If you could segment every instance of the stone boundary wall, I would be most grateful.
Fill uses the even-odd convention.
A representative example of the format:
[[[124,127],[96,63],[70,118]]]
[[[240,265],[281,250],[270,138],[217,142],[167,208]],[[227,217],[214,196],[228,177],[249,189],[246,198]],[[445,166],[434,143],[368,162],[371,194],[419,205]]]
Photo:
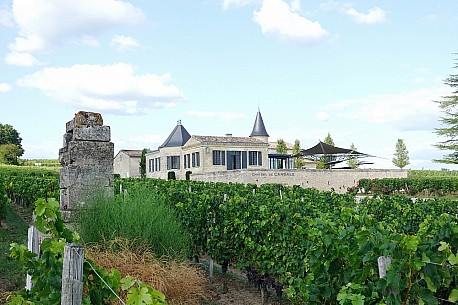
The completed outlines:
[[[356,186],[358,180],[365,178],[371,179],[392,178],[407,178],[407,170],[368,169],[350,169],[346,170],[342,169],[334,170],[296,169],[289,170],[236,170],[224,172],[216,172],[197,174],[192,174],[191,179],[197,181],[236,183],[254,183],[258,185],[270,183],[277,183],[290,186],[297,185],[306,188],[315,188],[319,190],[329,191],[333,190],[339,193],[346,193],[348,188]]]

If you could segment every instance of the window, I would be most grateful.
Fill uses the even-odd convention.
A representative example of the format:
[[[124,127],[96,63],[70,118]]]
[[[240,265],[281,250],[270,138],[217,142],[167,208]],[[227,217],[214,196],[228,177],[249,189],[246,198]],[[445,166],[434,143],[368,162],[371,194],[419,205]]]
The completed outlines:
[[[149,159],[148,162],[148,171],[150,172],[154,172],[154,159]]]
[[[225,151],[213,150],[213,165],[225,165]]]
[[[160,171],[160,157],[156,157],[158,158],[155,158],[155,167],[156,171]]]
[[[200,153],[198,152],[194,152],[196,153],[192,153],[192,167],[200,167]]]
[[[180,169],[180,156],[167,156],[167,170],[174,169]]]
[[[186,154],[185,156],[184,154],[184,166],[185,170],[186,168],[190,168],[191,166],[190,159],[191,155],[190,154]]]
[[[262,164],[262,152],[260,151],[249,151],[249,165],[256,165],[261,166]]]

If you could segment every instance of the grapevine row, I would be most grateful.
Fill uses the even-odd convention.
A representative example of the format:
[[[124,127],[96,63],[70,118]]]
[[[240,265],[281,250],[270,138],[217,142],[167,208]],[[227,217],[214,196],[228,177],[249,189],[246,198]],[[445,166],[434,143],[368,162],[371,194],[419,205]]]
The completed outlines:
[[[457,268],[458,230],[456,215],[458,211],[456,202],[444,199],[420,200],[415,201],[401,196],[384,196],[356,201],[353,196],[280,185],[265,185],[261,186],[183,181],[143,180],[123,179],[118,181],[124,189],[141,188],[158,193],[177,209],[177,213],[192,237],[196,254],[205,253],[224,265],[232,263],[245,270],[255,270],[265,279],[272,279],[284,287],[289,299],[296,304],[345,304],[346,300],[364,300],[364,304],[377,304],[386,303],[397,304],[415,303],[438,304],[439,300],[458,300],[458,272]],[[385,278],[380,279],[377,270],[377,259],[381,256],[389,257],[393,260]]]

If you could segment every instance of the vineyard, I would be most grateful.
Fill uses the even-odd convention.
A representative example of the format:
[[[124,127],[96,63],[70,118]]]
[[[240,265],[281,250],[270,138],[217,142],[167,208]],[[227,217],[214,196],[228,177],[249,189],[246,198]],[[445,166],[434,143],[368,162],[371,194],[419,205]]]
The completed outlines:
[[[115,180],[115,190],[118,196],[126,197],[135,192],[155,193],[174,209],[191,240],[190,250],[194,257],[208,255],[222,265],[223,273],[230,265],[246,272],[249,279],[261,288],[262,292],[275,291],[294,304],[451,304],[458,302],[458,202],[445,198],[411,199],[402,195],[386,195],[372,188],[373,180],[368,182],[360,181],[360,186],[365,186],[375,195],[356,200],[353,193],[342,195],[330,192],[271,184],[262,186],[184,181],[128,178]],[[18,203],[27,205],[38,197],[58,197],[58,184],[56,174],[31,174],[20,177],[18,173],[10,172],[11,178],[2,171],[0,181],[5,195]],[[390,258],[391,262],[384,277],[380,277],[378,267],[378,257]],[[448,179],[442,187],[455,183],[453,177],[431,178],[414,178],[435,180]],[[399,189],[406,190],[406,181],[401,181],[390,194]]]
[[[245,271],[265,291],[270,285],[280,293],[284,291],[293,304],[440,304],[458,301],[458,229],[457,220],[458,208],[455,201],[444,199],[412,200],[403,196],[386,196],[368,197],[357,202],[351,194],[341,195],[296,187],[286,187],[279,185],[265,185],[261,186],[180,181],[121,179],[115,189],[128,193],[131,189],[142,188],[149,192],[156,192],[177,209],[177,213],[190,234],[195,255],[206,253],[225,267],[232,264]],[[379,278],[377,261],[380,256],[392,258],[385,278]]]

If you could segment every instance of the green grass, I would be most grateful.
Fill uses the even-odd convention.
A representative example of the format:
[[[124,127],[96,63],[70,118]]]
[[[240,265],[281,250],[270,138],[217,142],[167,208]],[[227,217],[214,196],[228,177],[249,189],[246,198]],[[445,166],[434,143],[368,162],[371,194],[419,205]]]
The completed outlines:
[[[19,206],[10,205],[9,210],[7,214],[6,219],[2,221],[2,225],[0,228],[0,292],[12,291],[16,291],[25,287],[26,274],[22,271],[18,262],[9,259],[9,250],[11,242],[15,242],[23,244],[27,244],[27,232],[29,225],[25,219],[21,215],[21,214],[25,215],[32,214],[32,210],[19,210]]]
[[[175,215],[171,207],[167,206],[157,195],[151,193],[146,190],[141,191],[131,192],[125,196],[121,195],[117,195],[114,199],[98,198],[92,202],[87,204],[86,209],[81,209],[78,217],[78,232],[85,243],[95,242],[100,243],[118,238],[118,237],[133,240],[140,246],[146,243],[157,257],[168,256],[174,258],[183,259],[188,256],[189,242],[189,236],[181,227],[179,221]]]

